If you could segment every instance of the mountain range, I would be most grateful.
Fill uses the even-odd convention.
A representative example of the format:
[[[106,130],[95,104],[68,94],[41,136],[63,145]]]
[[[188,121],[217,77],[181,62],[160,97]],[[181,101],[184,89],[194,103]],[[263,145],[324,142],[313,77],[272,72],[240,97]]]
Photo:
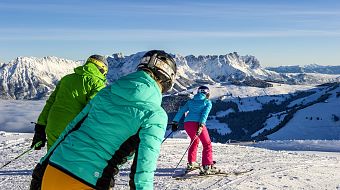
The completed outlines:
[[[254,56],[249,55],[241,56],[236,52],[223,55],[218,55],[194,56],[192,55],[184,56],[177,54],[173,56],[178,66],[178,74],[172,93],[178,92],[189,89],[202,84],[208,84],[221,83],[248,86],[252,86],[264,88],[272,86],[270,82],[274,82],[290,84],[317,84],[340,81],[340,77],[336,75],[329,75],[314,73],[280,73],[261,67],[259,60]],[[47,97],[51,92],[61,77],[72,72],[74,68],[84,63],[84,61],[74,61],[52,56],[40,58],[32,57],[19,57],[9,62],[0,65],[0,99],[42,99]],[[107,77],[108,81],[112,82],[122,76],[135,71],[140,59],[146,52],[140,52],[127,56],[119,53],[108,56],[109,70]]]
[[[330,74],[340,74],[340,66],[325,66],[314,64],[309,64],[311,65],[299,66],[300,65],[294,66],[286,66],[272,67],[268,67],[265,69],[281,73],[311,73]]]
[[[181,105],[196,93],[197,86],[204,84],[210,87],[213,107],[208,118],[207,125],[213,141],[218,142],[226,142],[230,140],[242,140],[287,139],[340,139],[340,121],[339,102],[340,94],[339,75],[335,75],[315,73],[280,73],[263,68],[254,56],[241,56],[235,52],[224,55],[190,56],[172,55],[178,66],[178,75],[173,90],[168,94],[164,96],[162,106],[167,111],[170,121]],[[51,56],[42,58],[28,57],[19,57],[8,63],[0,64],[0,99],[12,99],[36,100],[45,99],[53,90],[61,77],[72,72],[75,67],[82,65],[85,61],[74,61]],[[108,57],[109,71],[107,78],[110,83],[122,76],[134,71],[144,53],[140,52],[127,56],[120,54],[114,54]],[[3,117],[3,126],[13,128],[13,110],[5,106]],[[9,103],[20,107],[20,101],[3,101],[3,105]],[[23,101],[24,104],[30,105],[38,101]],[[14,125],[18,127],[26,122],[18,122]],[[40,101],[39,105],[43,107],[43,101]],[[319,66],[314,65],[315,72]],[[22,113],[17,116],[22,118]],[[39,114],[39,108],[35,113]],[[29,109],[30,115],[33,110]]]

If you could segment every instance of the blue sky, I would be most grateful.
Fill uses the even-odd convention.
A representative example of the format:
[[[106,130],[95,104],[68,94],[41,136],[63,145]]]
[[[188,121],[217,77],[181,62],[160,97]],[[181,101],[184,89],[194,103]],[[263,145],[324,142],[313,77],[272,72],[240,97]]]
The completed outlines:
[[[190,55],[225,54],[236,51],[241,55],[255,55],[263,66],[319,64],[324,65],[340,65],[340,0],[244,0],[240,1],[230,0],[219,1],[215,0],[193,0],[189,1],[179,0],[147,1],[143,0],[135,1],[120,1],[98,0],[94,1],[80,0],[60,0],[56,1],[36,0],[1,0],[0,5],[0,62],[7,62],[18,56],[35,56],[39,57],[52,55],[75,60],[85,59],[91,54],[96,53],[108,55],[119,52],[127,55],[151,49],[163,49],[169,52],[184,55]]]

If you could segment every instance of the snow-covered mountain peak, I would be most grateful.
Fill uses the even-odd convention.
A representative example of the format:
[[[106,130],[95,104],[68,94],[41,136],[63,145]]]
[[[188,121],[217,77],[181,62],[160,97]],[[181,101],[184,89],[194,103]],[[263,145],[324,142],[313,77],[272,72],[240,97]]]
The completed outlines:
[[[47,95],[54,87],[61,77],[67,74],[72,73],[74,68],[78,66],[83,64],[83,61],[74,61],[56,57],[54,56],[49,56],[41,58],[31,57],[19,57],[11,61],[7,64],[3,64],[0,70],[0,87],[1,85],[0,95],[2,98],[11,99],[34,99],[43,97]]]
[[[265,69],[261,68],[259,61],[253,56],[240,56],[237,52],[233,52],[225,55],[213,55],[201,56],[203,55],[197,56],[191,55],[186,57],[187,62],[189,67],[193,69],[201,72],[209,76],[213,79],[219,81],[226,81],[230,79],[242,80],[249,76],[263,78],[268,78],[268,73]]]
[[[76,61],[68,60],[63,58],[59,58],[54,56],[48,56],[46,57],[41,58],[31,57],[19,57],[9,63],[8,66],[12,66],[16,69],[21,69],[26,68],[27,70],[31,70],[41,72],[46,74],[51,73],[55,73],[55,74],[68,72],[68,73],[72,72],[74,68],[82,64],[84,62],[82,61]]]
[[[116,54],[112,54],[112,56],[114,59],[118,59],[123,58],[125,57],[123,53],[114,53]]]

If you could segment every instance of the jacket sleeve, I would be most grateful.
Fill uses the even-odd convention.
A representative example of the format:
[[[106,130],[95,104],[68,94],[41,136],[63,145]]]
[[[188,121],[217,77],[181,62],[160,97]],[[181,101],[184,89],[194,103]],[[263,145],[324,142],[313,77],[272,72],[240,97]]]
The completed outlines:
[[[45,125],[45,126],[47,125],[48,115],[50,110],[52,106],[55,101],[56,96],[58,92],[60,85],[61,82],[59,82],[56,87],[52,94],[51,94],[46,102],[46,103],[43,109],[38,118],[38,119],[37,123],[41,125]]]
[[[156,170],[157,160],[159,155],[161,143],[165,133],[167,120],[167,116],[164,111],[164,113],[159,113],[155,114],[148,119],[147,124],[143,124],[139,133],[140,141],[138,151],[137,166],[136,173],[134,179],[135,185],[137,190],[148,190],[153,189],[154,175],[154,171]]]
[[[206,103],[204,109],[202,111],[201,117],[199,123],[204,124],[205,124],[208,116],[212,107],[212,104],[210,100],[206,101]]]
[[[182,107],[180,109],[175,116],[173,120],[173,121],[178,122],[179,122],[179,121],[184,113],[188,111],[189,109],[188,102],[191,100],[187,101],[185,105]]]

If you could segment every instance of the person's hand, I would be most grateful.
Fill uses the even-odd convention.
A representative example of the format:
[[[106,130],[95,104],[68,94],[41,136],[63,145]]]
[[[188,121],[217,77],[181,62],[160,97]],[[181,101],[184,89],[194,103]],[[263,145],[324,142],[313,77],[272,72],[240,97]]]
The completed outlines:
[[[173,121],[171,124],[172,128],[172,131],[177,131],[179,126],[178,127],[178,122]]]
[[[41,144],[35,147],[35,150],[39,150],[43,147],[45,146],[46,142],[46,135],[45,130],[46,126],[44,125],[36,124],[35,127],[35,132],[32,143],[31,148],[32,148],[39,142],[41,142]]]
[[[197,130],[196,135],[199,136],[202,132],[204,125],[200,123]]]

